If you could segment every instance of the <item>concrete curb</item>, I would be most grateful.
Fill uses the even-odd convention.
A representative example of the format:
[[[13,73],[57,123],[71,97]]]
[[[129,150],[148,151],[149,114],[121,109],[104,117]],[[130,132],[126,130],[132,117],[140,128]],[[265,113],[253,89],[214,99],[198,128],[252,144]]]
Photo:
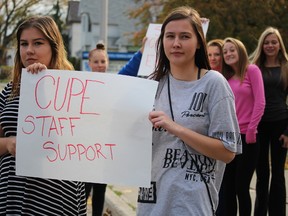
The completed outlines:
[[[104,212],[105,210],[108,214],[106,215],[117,216],[136,216],[136,211],[133,210],[131,206],[129,206],[129,202],[125,200],[126,199],[122,197],[115,194],[115,192],[108,187],[106,189],[105,197]]]

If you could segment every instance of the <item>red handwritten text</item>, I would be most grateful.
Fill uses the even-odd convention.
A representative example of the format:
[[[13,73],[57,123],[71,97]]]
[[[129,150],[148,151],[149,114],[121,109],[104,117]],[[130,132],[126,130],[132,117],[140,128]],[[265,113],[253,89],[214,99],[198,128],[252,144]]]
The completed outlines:
[[[104,82],[97,80],[87,80],[83,81],[77,78],[70,78],[65,81],[61,80],[61,77],[56,78],[50,75],[46,75],[39,79],[35,87],[35,100],[38,107],[42,109],[54,108],[54,110],[59,111],[66,109],[66,112],[69,112],[71,107],[72,99],[80,98],[81,102],[76,104],[79,104],[79,113],[84,114],[99,115],[99,113],[93,112],[84,111],[85,102],[86,104],[90,98],[87,94],[87,89],[93,84],[104,84]],[[53,91],[52,98],[48,99],[46,103],[43,102],[39,96],[43,92],[44,86],[50,90]],[[65,93],[60,94],[60,89],[65,89]],[[66,82],[66,88],[63,84],[63,82]],[[59,96],[62,95],[62,98]],[[49,88],[50,84],[51,88]]]
[[[69,135],[73,136],[74,135],[75,121],[81,119],[78,117],[64,117],[44,116],[37,116],[35,117],[31,115],[29,115],[24,120],[25,124],[22,128],[23,133],[27,134],[31,134],[35,131],[36,125],[40,125],[41,136],[46,136],[50,137],[52,132],[59,136],[63,136],[65,130],[67,134],[69,130]]]
[[[90,145],[86,146],[82,144],[66,144],[63,150],[63,145],[53,143],[52,141],[48,141],[43,144],[43,149],[49,151],[47,158],[49,162],[54,162],[58,160],[64,161],[65,160],[76,160],[80,161],[85,159],[86,160],[93,161],[93,160],[102,158],[103,159],[108,159],[113,160],[113,148],[117,145],[115,144],[101,144],[97,143],[93,145]]]

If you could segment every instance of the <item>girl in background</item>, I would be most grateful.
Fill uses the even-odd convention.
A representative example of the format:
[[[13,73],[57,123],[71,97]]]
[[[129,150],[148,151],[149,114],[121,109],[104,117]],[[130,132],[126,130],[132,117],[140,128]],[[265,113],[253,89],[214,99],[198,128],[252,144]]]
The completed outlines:
[[[211,69],[212,69],[221,73],[222,69],[223,55],[222,51],[222,47],[224,42],[222,39],[216,39],[209,41],[207,44],[207,49],[208,57]]]
[[[210,40],[207,44],[207,51],[208,55],[209,63],[212,69],[221,73],[222,73],[223,56],[222,47],[224,43],[224,40],[220,39],[212,39],[214,40]],[[215,214],[220,216],[222,215],[217,213],[222,212],[222,210],[224,207],[224,202],[219,202],[219,204]],[[221,187],[219,193],[219,200],[224,198],[222,186]]]
[[[259,144],[257,140],[257,128],[264,111],[265,105],[264,89],[262,75],[258,66],[249,63],[247,52],[243,43],[235,38],[227,38],[224,40],[223,51],[223,62],[222,73],[227,80],[235,96],[236,112],[241,133],[242,145],[242,154],[236,156],[233,161],[226,166],[222,185],[224,192],[224,199],[219,202],[225,202],[224,206],[225,210],[223,214],[219,215],[236,216],[237,214],[237,199],[238,197],[239,209],[239,215],[244,216],[251,215],[251,199],[249,190],[252,177],[256,167],[258,153],[259,151]]]
[[[89,54],[89,66],[92,72],[106,72],[108,68],[109,63],[109,59],[108,54],[103,43],[97,43],[96,46],[96,48],[90,51]]]
[[[269,26],[260,36],[257,47],[251,56],[252,63],[258,65],[262,72],[264,83],[266,104],[265,111],[258,128],[260,145],[260,154],[256,170],[257,178],[256,187],[255,216],[266,216],[268,208],[269,215],[286,216],[286,195],[285,176],[284,171],[288,145],[288,112],[287,108],[288,72],[288,58],[284,44],[281,35],[277,29]],[[271,163],[271,181],[269,187],[270,171],[270,161]]]
[[[85,185],[86,197],[86,201],[87,201],[90,195],[92,189],[92,215],[95,216],[102,216],[102,214],[104,206],[105,199],[105,195],[107,184],[95,183],[90,183],[86,182]],[[96,43],[96,48],[90,51],[89,54],[89,68],[90,66],[92,72],[101,72],[105,73],[106,72],[108,68],[109,60],[108,54],[103,43]]]
[[[107,184],[93,183],[85,183],[86,195],[86,199],[88,199],[92,188],[92,216],[100,216],[102,215],[105,199],[105,195]],[[108,68],[109,64],[109,58],[104,43],[98,43],[94,49],[89,52],[89,66],[92,72],[106,72]],[[134,55],[131,59],[118,73],[124,75],[137,76],[138,71],[140,64],[146,38],[144,38],[142,42],[142,46],[140,50],[134,54]]]

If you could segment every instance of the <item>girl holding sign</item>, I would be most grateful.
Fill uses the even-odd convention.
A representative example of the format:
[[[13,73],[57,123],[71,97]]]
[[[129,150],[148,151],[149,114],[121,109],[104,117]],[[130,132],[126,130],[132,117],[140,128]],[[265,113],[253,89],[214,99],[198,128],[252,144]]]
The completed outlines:
[[[151,188],[139,188],[137,214],[141,216],[154,215],[214,215],[218,204],[218,195],[226,163],[231,162],[237,153],[241,153],[241,143],[240,132],[235,111],[233,92],[225,78],[221,74],[210,69],[207,53],[207,48],[200,17],[197,11],[189,7],[179,7],[172,11],[165,19],[157,42],[156,67],[155,71],[149,78],[159,81],[159,84],[155,99],[154,110],[148,115],[153,126],[152,151],[152,171]]]
[[[72,70],[73,66],[68,62],[63,42],[62,37],[56,24],[52,18],[47,16],[40,16],[26,19],[18,28],[17,33],[17,47],[13,72],[13,80],[8,83],[0,95],[0,136],[0,201],[0,215],[86,215],[86,211],[85,190],[84,183],[80,182],[46,179],[33,177],[17,176],[15,173],[15,157],[18,108],[19,108],[21,71],[23,67],[29,70],[29,66],[33,65],[34,70],[42,70],[43,66],[51,69]],[[16,153],[21,155],[21,152]]]

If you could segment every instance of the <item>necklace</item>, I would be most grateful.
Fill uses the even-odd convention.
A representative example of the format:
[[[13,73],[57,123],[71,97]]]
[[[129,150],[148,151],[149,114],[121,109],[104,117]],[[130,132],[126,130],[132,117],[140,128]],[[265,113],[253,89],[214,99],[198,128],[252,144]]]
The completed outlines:
[[[192,161],[196,167],[197,170],[200,175],[202,180],[205,184],[207,191],[209,199],[210,202],[213,215],[214,216],[216,215],[213,203],[211,194],[209,189],[208,184],[200,168],[195,160],[191,155],[189,150],[188,150],[186,145],[183,140],[181,140],[185,147],[187,151],[188,151]],[[171,97],[170,82],[169,74],[168,73],[167,78],[168,95],[169,105],[170,111],[172,120],[175,122],[173,109]],[[199,67],[198,72],[197,79],[199,80],[201,76],[200,71],[201,71]]]
[[[169,73],[167,77],[168,84],[167,82],[168,88],[168,94],[169,104],[171,117],[173,121],[175,121],[174,116],[172,104],[171,99],[170,83]],[[198,81],[201,77],[201,70],[199,66],[197,75],[197,79]]]

